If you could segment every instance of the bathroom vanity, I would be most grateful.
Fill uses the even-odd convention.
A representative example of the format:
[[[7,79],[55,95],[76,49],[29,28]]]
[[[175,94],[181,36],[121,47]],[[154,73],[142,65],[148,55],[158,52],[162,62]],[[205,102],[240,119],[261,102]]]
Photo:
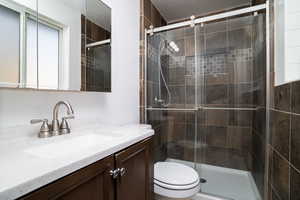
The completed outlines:
[[[146,200],[151,200],[151,192],[152,165],[150,149],[151,138],[149,138],[118,152],[96,162],[73,173],[64,177],[21,198],[23,200],[59,199],[96,200]]]
[[[84,128],[79,128],[73,127],[73,133],[44,139],[37,138],[37,135],[29,134],[23,138],[2,138],[0,149],[0,200],[22,199],[31,200],[51,199],[102,200],[148,200],[152,199],[151,194],[152,189],[153,167],[152,155],[151,150],[153,130],[142,125],[112,126],[100,125],[92,125]]]

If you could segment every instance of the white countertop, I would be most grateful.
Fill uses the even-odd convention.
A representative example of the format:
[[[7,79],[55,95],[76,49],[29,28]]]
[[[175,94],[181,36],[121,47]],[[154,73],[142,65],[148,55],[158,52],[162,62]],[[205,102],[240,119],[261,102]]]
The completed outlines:
[[[37,189],[62,177],[119,151],[127,147],[151,136],[155,133],[153,130],[140,125],[115,126],[91,125],[87,128],[74,130],[71,134],[42,139],[37,138],[35,134],[20,138],[5,138],[0,141],[0,200],[8,200],[15,199]]]

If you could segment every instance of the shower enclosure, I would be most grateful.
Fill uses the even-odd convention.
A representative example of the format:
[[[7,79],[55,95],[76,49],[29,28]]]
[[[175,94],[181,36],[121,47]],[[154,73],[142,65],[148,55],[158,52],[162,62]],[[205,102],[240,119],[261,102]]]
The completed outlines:
[[[147,104],[145,117],[155,130],[155,140],[154,144],[155,162],[163,161],[178,162],[188,165],[196,169],[202,179],[201,191],[196,199],[200,199],[205,194],[224,199],[247,200],[258,200],[264,198],[265,170],[265,139],[267,114],[266,103],[268,74],[267,56],[268,52],[267,43],[267,21],[268,9],[267,5],[261,5],[203,18],[159,28],[147,30],[146,43],[146,100]]]

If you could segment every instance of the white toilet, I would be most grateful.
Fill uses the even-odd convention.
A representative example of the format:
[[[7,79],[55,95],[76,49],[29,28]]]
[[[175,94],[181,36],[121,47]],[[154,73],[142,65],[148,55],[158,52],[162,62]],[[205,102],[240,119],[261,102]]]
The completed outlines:
[[[190,200],[199,192],[200,188],[200,179],[198,173],[192,168],[179,163],[169,162],[157,162],[154,166],[154,186],[155,200]]]

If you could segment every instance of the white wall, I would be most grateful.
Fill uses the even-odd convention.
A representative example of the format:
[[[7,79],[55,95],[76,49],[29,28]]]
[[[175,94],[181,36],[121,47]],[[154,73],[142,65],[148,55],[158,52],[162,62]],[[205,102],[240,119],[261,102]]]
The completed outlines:
[[[275,0],[275,56],[276,60],[275,67],[275,84],[278,85],[293,81],[300,80],[300,53],[299,55],[300,47],[300,23],[299,19],[300,15],[300,0]]]
[[[112,7],[112,93],[71,93],[32,91],[10,90],[0,89],[0,127],[10,127],[20,125],[28,124],[30,119],[35,118],[52,118],[52,109],[56,102],[60,100],[65,100],[70,101],[75,110],[77,119],[99,119],[99,122],[114,124],[118,124],[135,123],[139,121],[139,29],[139,15],[140,11],[139,0],[106,0],[105,2]]]

